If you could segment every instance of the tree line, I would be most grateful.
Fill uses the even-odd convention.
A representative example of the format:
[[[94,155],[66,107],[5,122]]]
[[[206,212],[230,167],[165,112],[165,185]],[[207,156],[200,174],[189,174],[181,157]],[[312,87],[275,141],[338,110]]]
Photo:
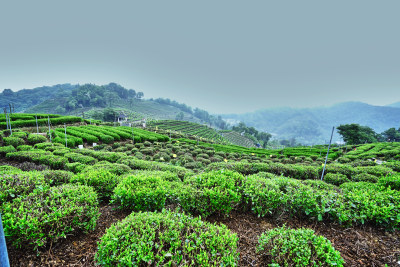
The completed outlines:
[[[342,137],[343,141],[347,144],[351,145],[358,144],[380,142],[400,142],[400,128],[398,129],[394,128],[390,128],[385,131],[381,133],[377,133],[371,128],[367,126],[363,126],[358,124],[344,124],[337,127],[338,132]]]

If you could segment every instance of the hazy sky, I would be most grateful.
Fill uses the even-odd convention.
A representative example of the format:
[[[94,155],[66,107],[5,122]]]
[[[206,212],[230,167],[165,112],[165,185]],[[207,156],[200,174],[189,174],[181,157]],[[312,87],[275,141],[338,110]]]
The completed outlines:
[[[116,82],[127,88],[143,91],[146,98],[166,97],[217,113],[237,113],[278,106],[307,107],[353,100],[382,105],[400,101],[400,1],[337,0],[333,1],[314,0],[272,1],[207,1],[170,0],[159,1],[39,0],[13,1],[0,1],[0,89],[9,88],[14,90],[61,83],[90,83],[101,84]]]

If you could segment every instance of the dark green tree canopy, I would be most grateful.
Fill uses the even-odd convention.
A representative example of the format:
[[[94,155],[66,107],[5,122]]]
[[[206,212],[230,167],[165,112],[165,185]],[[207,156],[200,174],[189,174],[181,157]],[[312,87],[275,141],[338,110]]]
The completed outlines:
[[[337,128],[338,132],[342,137],[344,141],[348,144],[355,144],[370,143],[377,142],[379,139],[379,134],[378,134],[371,128],[367,126],[362,126],[358,124],[345,124],[338,127]]]

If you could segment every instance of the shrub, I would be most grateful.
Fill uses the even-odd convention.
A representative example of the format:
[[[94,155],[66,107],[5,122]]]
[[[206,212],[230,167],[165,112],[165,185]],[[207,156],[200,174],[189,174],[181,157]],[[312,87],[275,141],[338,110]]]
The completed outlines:
[[[46,182],[53,186],[56,186],[64,184],[69,183],[74,174],[71,172],[66,171],[62,170],[47,170],[42,172]]]
[[[17,147],[17,150],[20,151],[27,151],[33,149],[32,146],[28,145],[21,145]]]
[[[85,232],[89,230],[93,230],[99,217],[97,196],[91,187],[67,184],[58,187],[54,187],[41,191],[34,192],[25,197],[17,198],[3,206],[3,212],[2,216],[5,233],[10,239],[13,244],[18,247],[25,246],[32,246],[36,249],[39,247],[47,245],[50,241],[54,242],[61,238],[65,238],[67,234],[71,234],[73,231],[82,230]]]
[[[378,182],[378,184],[383,186],[387,188],[390,186],[390,188],[396,190],[400,190],[400,176],[398,173],[397,175],[393,175],[384,177],[381,177]]]
[[[8,153],[18,151],[13,147],[15,146],[10,145],[8,146],[0,147],[0,155],[3,156],[4,156]]]
[[[206,216],[216,213],[223,214],[227,214],[241,202],[241,187],[244,177],[239,173],[227,170],[222,170],[218,171],[214,171],[202,173],[202,174],[190,177],[184,181],[187,186],[179,195],[180,200],[180,204],[185,211]]]
[[[353,176],[352,176],[351,180],[355,182],[367,182],[376,183],[378,181],[378,177],[375,176],[371,174],[365,173],[359,173],[361,174],[357,174]]]
[[[232,234],[224,225],[217,226],[217,225],[202,221],[198,218],[193,218],[181,213],[171,212],[165,210],[160,213],[133,213],[120,222],[107,229],[106,234],[101,238],[95,258],[98,264],[102,266],[129,266],[133,265],[142,266],[148,265],[161,266],[237,266],[239,255],[237,251],[238,241],[236,234]]]
[[[73,162],[75,163],[67,163],[65,167],[66,169],[66,170],[70,171],[74,173],[79,173],[84,170],[87,166],[83,164],[78,162]]]
[[[112,163],[105,161],[101,161],[92,166],[89,166],[85,168],[85,171],[90,169],[94,170],[99,169],[106,170],[112,173],[112,174],[119,175],[117,176],[131,172],[131,168],[128,166],[124,164]]]
[[[172,183],[163,179],[159,173],[152,173],[149,175],[145,173],[137,173],[124,177],[114,190],[114,194],[112,197],[112,203],[118,204],[120,208],[135,211],[161,211],[165,206],[167,199],[171,201],[176,198],[173,193],[176,188],[179,187],[179,183]]]
[[[74,175],[71,179],[71,183],[78,183],[89,186],[93,187],[96,192],[101,200],[106,201],[110,199],[114,189],[120,181],[119,177],[106,170],[102,169],[92,169],[86,170],[85,170],[78,174]]]
[[[338,173],[327,173],[324,177],[324,181],[327,183],[332,184],[338,186],[346,182],[347,182],[351,181],[345,175]]]
[[[96,163],[97,161],[96,159],[90,156],[86,156],[78,153],[74,153],[72,152],[70,153],[66,153],[64,156],[69,159],[70,162],[78,162],[87,165],[91,165]]]
[[[43,143],[47,141],[47,138],[44,136],[36,134],[31,134],[29,135],[27,140],[30,145],[34,145],[38,143]]]
[[[0,203],[8,202],[16,198],[21,196],[25,196],[32,192],[39,187],[40,188],[44,188],[49,185],[47,185],[43,175],[39,172],[35,171],[31,172],[23,172],[18,169],[17,170],[9,169],[3,173],[0,177]]]
[[[260,236],[257,251],[262,253],[263,257],[263,265],[276,264],[280,266],[343,266],[344,262],[338,251],[336,251],[329,240],[322,236],[315,235],[313,230],[309,229],[291,229],[284,226],[282,227],[269,230],[265,232]]]
[[[244,181],[243,186],[243,191],[244,201],[247,205],[247,209],[251,209],[251,211],[259,216],[263,216],[273,214],[278,212],[282,210],[286,204],[288,200],[286,196],[282,194],[278,186],[273,180],[262,177],[257,174],[248,176]]]
[[[16,148],[17,147],[21,145],[24,145],[25,143],[25,142],[22,138],[16,137],[12,137],[12,136],[10,137],[4,137],[3,140],[6,146],[10,146],[10,145]]]

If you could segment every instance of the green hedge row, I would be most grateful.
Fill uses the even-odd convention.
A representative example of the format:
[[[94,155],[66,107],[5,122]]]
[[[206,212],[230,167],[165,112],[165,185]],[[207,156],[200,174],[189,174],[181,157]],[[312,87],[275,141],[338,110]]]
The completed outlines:
[[[71,123],[75,123],[82,122],[82,118],[78,117],[68,116],[62,116],[64,117],[50,118],[51,125],[58,125],[66,123],[70,124]],[[12,121],[11,124],[13,128],[24,127],[31,127],[36,126],[36,121],[35,119],[33,120],[22,120]],[[48,120],[49,119],[46,118],[42,119],[38,119],[37,121],[39,125],[46,125],[48,124]],[[7,126],[6,122],[0,122],[0,129],[6,129]]]
[[[53,169],[64,169],[66,164],[67,162],[68,164],[68,159],[64,157],[54,155],[50,152],[42,150],[38,150],[34,149],[33,150],[25,151],[11,152],[6,155],[7,158],[21,162],[23,162],[27,161],[50,166]]]

